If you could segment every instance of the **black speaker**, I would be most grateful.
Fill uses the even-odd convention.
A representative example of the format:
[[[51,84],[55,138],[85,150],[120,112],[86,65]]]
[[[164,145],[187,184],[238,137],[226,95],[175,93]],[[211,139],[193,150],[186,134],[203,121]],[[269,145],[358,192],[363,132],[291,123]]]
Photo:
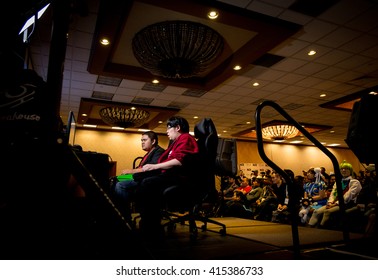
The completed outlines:
[[[378,96],[376,95],[367,94],[362,96],[361,100],[356,102],[353,107],[348,130],[347,137],[345,141],[349,147],[361,162],[367,164],[376,163],[378,158],[378,151],[377,140],[374,135],[377,127],[378,115]]]
[[[216,162],[216,175],[223,176],[235,176],[237,172],[237,154],[236,139],[233,139],[219,138],[218,142]]]

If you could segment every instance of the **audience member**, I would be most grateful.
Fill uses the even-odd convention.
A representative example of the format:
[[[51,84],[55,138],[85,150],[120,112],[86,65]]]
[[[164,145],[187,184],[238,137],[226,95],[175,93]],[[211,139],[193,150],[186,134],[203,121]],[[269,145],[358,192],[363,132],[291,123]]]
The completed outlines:
[[[227,182],[228,182],[227,186],[221,191],[222,197],[225,199],[223,200],[228,200],[233,197],[235,189],[239,187],[239,186],[236,182],[236,180],[234,176],[227,176],[228,178]]]
[[[219,191],[218,202],[218,207],[216,211],[216,215],[219,216],[223,216],[225,215],[226,207],[226,202],[232,199],[234,195],[234,190],[239,187],[236,182],[236,176],[223,176],[226,177],[223,181],[225,182],[223,188]]]
[[[289,208],[289,202],[290,198],[289,193],[289,184],[277,173],[272,175],[279,175],[272,178],[275,178],[274,183],[272,186],[275,194],[276,194],[278,204],[276,209],[272,213],[272,222],[285,223],[289,222],[290,211]],[[297,185],[294,184],[294,175],[293,171],[289,169],[284,169],[285,172],[293,183],[293,187],[295,188],[291,194],[291,195],[295,196],[290,199],[297,199],[298,193]]]
[[[240,169],[237,176],[236,177],[236,184],[240,186],[240,185],[242,182],[244,177],[246,177],[243,170],[241,169]]]
[[[329,175],[326,171],[326,168],[324,167],[320,167],[321,176],[323,181],[327,184],[328,184],[329,179]]]
[[[248,208],[247,207],[247,201],[246,194],[250,192],[252,188],[248,183],[248,179],[246,178],[247,180],[243,181],[240,187],[236,188],[234,191],[234,193],[232,198],[226,202],[224,212],[224,216],[230,216],[244,218],[251,218],[252,216],[252,211]]]
[[[263,190],[263,186],[264,180],[261,176],[258,176],[254,182],[252,184],[252,190],[248,193],[246,194],[247,206],[250,208],[254,209],[256,206],[256,202],[262,194]]]
[[[363,180],[361,181],[362,188],[360,192],[357,197],[356,205],[346,210],[347,217],[350,224],[350,229],[357,231],[367,231],[371,228],[369,216],[373,213],[375,216],[375,210],[377,202],[377,193],[376,188],[377,182],[375,176],[375,170],[374,166],[368,166],[365,171]]]
[[[264,178],[267,177],[271,177],[271,170],[270,169],[266,169],[265,172],[265,176],[261,176]]]
[[[321,168],[310,168],[307,172],[307,182],[303,186],[303,197],[301,203],[302,203],[301,208],[299,212],[299,216],[301,219],[301,221],[304,225],[308,222],[311,215],[314,210],[326,205],[327,201],[326,184],[323,180],[321,174]]]
[[[246,177],[244,177],[242,182],[239,187],[238,187],[234,189],[234,193],[237,192],[239,192],[243,194],[244,196],[252,190],[252,187],[250,183],[250,179],[249,179]]]
[[[272,184],[268,184],[271,182],[264,180],[264,184],[263,191],[260,197],[256,202],[256,209],[254,215],[254,219],[267,221],[271,221],[272,216],[272,212],[277,209],[278,203],[277,196],[274,191],[272,186],[277,183],[280,179],[280,175],[277,173],[273,173],[272,176]]]
[[[327,200],[329,197],[331,192],[334,185],[336,181],[336,177],[335,173],[331,172],[329,175],[329,178],[326,189],[327,193]]]
[[[257,177],[259,175],[259,171],[257,170],[252,170],[251,175],[252,176],[250,176],[252,181],[254,181]]]
[[[340,164],[340,170],[342,177],[342,182],[341,182],[343,193],[343,197],[346,209],[353,207],[356,203],[357,197],[362,188],[360,182],[352,177],[353,172],[353,168],[351,164],[345,161]],[[330,227],[330,219],[334,214],[339,212],[340,209],[339,204],[337,188],[336,182],[333,187],[332,191],[328,199],[327,204],[315,210],[312,215],[308,223],[309,226],[316,226],[319,222],[319,226],[324,227]]]

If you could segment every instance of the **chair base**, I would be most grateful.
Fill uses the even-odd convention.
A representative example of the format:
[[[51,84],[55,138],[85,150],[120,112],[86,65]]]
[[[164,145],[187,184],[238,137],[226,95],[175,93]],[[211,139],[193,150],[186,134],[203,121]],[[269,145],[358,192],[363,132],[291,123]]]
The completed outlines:
[[[178,223],[184,225],[186,221],[189,223],[189,227],[190,237],[191,240],[196,240],[198,236],[198,231],[199,227],[202,231],[207,231],[207,224],[209,223],[216,224],[222,228],[218,231],[222,236],[226,235],[226,225],[220,222],[213,220],[208,217],[199,215],[195,215],[194,213],[190,212],[184,214],[179,214],[171,212],[165,211],[162,215],[169,221],[163,224],[163,228],[167,228],[168,231],[173,231]],[[196,221],[200,221],[204,224],[200,227],[197,226]]]

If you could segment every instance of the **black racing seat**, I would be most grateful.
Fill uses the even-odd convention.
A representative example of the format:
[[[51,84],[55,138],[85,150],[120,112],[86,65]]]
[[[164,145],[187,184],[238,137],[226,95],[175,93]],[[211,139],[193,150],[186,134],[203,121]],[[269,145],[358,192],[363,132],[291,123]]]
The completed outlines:
[[[163,196],[167,207],[163,212],[163,216],[168,218],[168,222],[162,224],[169,230],[175,229],[177,223],[183,224],[188,221],[191,237],[192,240],[197,238],[198,232],[196,221],[204,222],[200,229],[206,232],[208,223],[219,225],[222,228],[218,231],[224,236],[226,233],[226,226],[222,223],[211,219],[212,207],[218,202],[218,194],[215,185],[215,169],[218,145],[218,135],[213,121],[209,118],[205,118],[195,125],[194,131],[195,137],[197,141],[199,149],[199,153],[192,163],[191,175],[186,183],[184,187],[180,186],[171,186],[164,191]],[[186,214],[177,214],[177,212]]]

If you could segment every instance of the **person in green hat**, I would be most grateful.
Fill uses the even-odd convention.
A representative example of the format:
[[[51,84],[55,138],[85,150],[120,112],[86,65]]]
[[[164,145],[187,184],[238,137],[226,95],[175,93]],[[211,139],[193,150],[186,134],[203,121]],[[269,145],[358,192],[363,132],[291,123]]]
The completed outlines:
[[[356,179],[352,177],[353,173],[353,168],[351,164],[345,161],[340,164],[340,170],[342,177],[342,186],[344,202],[346,208],[353,207],[356,203],[357,197],[360,192],[362,188],[361,183]],[[314,211],[308,223],[309,226],[313,227],[319,224],[320,227],[329,227],[331,218],[333,216],[340,211],[336,182],[333,187],[330,195],[328,199],[327,204]]]

